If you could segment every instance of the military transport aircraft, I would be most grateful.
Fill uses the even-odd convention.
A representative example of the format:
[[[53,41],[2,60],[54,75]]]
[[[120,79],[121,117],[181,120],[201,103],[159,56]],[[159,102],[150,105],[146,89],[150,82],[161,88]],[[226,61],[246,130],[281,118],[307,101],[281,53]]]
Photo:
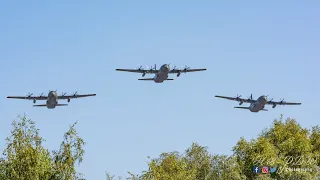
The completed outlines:
[[[66,95],[66,93],[64,93],[60,96],[58,96],[56,91],[49,91],[48,96],[43,96],[43,92],[40,96],[31,96],[34,95],[29,93],[27,96],[8,96],[7,98],[19,99],[32,100],[33,100],[33,103],[36,103],[37,100],[47,100],[46,103],[47,104],[35,105],[32,106],[36,107],[46,107],[49,109],[53,109],[57,106],[66,106],[69,104],[59,104],[58,101],[60,99],[67,99],[69,103],[71,99],[74,98],[79,98],[91,96],[96,96],[96,94],[92,94],[78,95],[76,91],[73,95]]]
[[[283,98],[280,102],[271,101],[274,99],[269,100],[268,102],[267,97],[268,96],[261,95],[257,100],[253,100],[252,95],[252,93],[250,97],[251,98],[245,99],[241,98],[240,99],[241,95],[234,98],[234,97],[219,96],[215,96],[215,97],[222,98],[230,100],[232,100],[240,102],[239,105],[243,104],[244,103],[250,103],[250,106],[248,107],[235,107],[233,108],[248,109],[252,112],[259,112],[260,110],[267,111],[269,110],[265,109],[264,110],[265,105],[273,105],[272,108],[274,108],[278,105],[301,105],[301,103],[295,103],[285,102]]]
[[[177,73],[177,77],[178,77],[182,74],[181,73],[193,72],[200,71],[204,71],[207,69],[191,69],[188,67],[183,68],[185,69],[177,69],[174,67],[171,71],[170,66],[170,64],[165,64],[161,66],[159,70],[156,69],[156,64],[153,69],[152,67],[149,69],[142,69],[142,66],[141,66],[137,69],[115,69],[118,71],[133,72],[138,73],[142,73],[142,77],[143,77],[147,74],[154,74],[156,75],[152,78],[148,78],[138,79],[139,80],[146,80],[153,81],[156,83],[161,83],[166,80],[175,80],[173,79],[168,78],[168,74],[172,74]]]

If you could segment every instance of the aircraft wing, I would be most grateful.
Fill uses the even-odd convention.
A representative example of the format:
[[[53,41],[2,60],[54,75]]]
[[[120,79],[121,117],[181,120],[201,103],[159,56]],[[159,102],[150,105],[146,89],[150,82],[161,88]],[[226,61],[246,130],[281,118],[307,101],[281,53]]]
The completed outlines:
[[[96,96],[96,94],[86,94],[82,95],[70,95],[58,96],[58,99],[65,99],[80,98],[92,96]]]
[[[220,98],[231,100],[240,102],[249,103],[255,102],[257,100],[248,99],[238,98],[240,97],[236,98],[238,97],[232,97],[220,96],[216,95],[215,97]]]
[[[7,98],[13,99],[17,99],[30,100],[47,100],[48,97],[46,96],[8,96]]]
[[[181,70],[173,69],[168,72],[170,73],[184,73],[191,72],[204,71],[208,69],[183,69]]]
[[[274,101],[268,101],[267,104],[272,105],[276,104],[277,105],[301,105],[301,103],[296,103],[281,101],[278,102]]]
[[[152,70],[150,70],[138,69],[116,69],[116,71],[131,72],[137,73],[141,73],[148,74],[146,73],[155,74],[159,72],[159,70],[150,69]]]

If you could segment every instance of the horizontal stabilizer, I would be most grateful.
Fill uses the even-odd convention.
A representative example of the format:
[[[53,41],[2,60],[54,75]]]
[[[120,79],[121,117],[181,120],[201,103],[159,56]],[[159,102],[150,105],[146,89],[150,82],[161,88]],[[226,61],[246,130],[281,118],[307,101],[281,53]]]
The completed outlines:
[[[33,107],[46,107],[48,105],[44,104],[40,104],[42,105],[33,105]]]
[[[56,104],[56,106],[68,106],[68,104]]]
[[[47,105],[45,104],[42,104],[38,105],[33,105],[33,107],[47,107]],[[56,104],[56,106],[68,106],[68,104]]]
[[[145,78],[143,79],[137,79],[140,80],[154,80],[154,78]]]
[[[245,109],[249,109],[249,107],[235,107],[233,108]],[[261,111],[269,111],[266,109],[261,109]]]
[[[137,79],[140,80],[149,80],[150,81],[155,79],[153,78],[144,78],[142,79]],[[175,80],[173,79],[164,79],[167,80]]]
[[[249,107],[235,107],[233,108],[245,109],[249,109]]]

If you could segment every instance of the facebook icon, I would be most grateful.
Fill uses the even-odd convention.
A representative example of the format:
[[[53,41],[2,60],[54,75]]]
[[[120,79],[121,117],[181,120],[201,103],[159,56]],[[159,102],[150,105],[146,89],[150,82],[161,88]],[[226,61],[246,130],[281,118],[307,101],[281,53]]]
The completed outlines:
[[[261,168],[260,167],[254,166],[253,168],[253,172],[257,174],[261,172]]]

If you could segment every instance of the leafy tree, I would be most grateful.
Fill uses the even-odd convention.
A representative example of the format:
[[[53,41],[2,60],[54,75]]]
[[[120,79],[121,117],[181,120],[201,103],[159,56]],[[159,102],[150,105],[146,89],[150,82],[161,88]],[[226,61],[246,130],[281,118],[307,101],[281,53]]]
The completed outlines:
[[[70,128],[68,132],[66,132],[64,136],[64,140],[61,144],[60,149],[59,151],[53,151],[54,157],[54,158],[55,179],[67,179],[65,180],[74,179],[78,179],[83,178],[83,174],[78,174],[75,169],[75,164],[78,163],[78,165],[82,162],[84,153],[83,146],[85,143],[82,138],[79,137],[74,127],[76,124],[75,122]]]
[[[203,147],[197,144],[198,143],[193,143],[190,148],[187,149],[183,155],[177,152],[166,153],[162,153],[159,158],[152,159],[148,164],[149,169],[145,171],[139,176],[135,176],[131,175],[130,179],[153,180],[195,180],[193,179],[202,180],[229,179],[241,179],[241,176],[239,166],[237,166],[234,158],[232,157],[227,158],[227,156],[212,155],[207,151],[207,147]],[[115,180],[111,176],[107,174],[107,180]]]
[[[235,156],[231,156],[229,157],[225,155],[214,155],[212,159],[212,167],[210,176],[209,177],[208,175],[206,180],[212,179],[213,180],[219,179],[224,180],[238,180],[245,179],[245,176],[241,173],[242,171],[236,160]]]
[[[312,133],[310,137],[311,141],[311,143],[313,146],[313,150],[312,150],[317,160],[317,166],[320,167],[320,127],[318,126],[316,126],[312,128]]]
[[[52,154],[42,146],[43,138],[39,136],[39,130],[35,128],[35,123],[24,115],[23,117],[19,117],[18,120],[14,120],[12,124],[11,136],[6,139],[7,143],[6,147],[3,153],[3,156],[0,160],[0,180],[64,180],[79,179],[74,168],[74,162],[82,162],[82,157],[84,152],[82,148],[84,144],[83,140],[78,136],[74,126],[75,124],[71,126],[69,131],[65,135],[65,139],[62,143],[59,151]]]
[[[243,172],[247,178],[252,179],[258,178],[269,179],[273,178],[282,179],[290,179],[294,178],[303,179],[313,179],[317,176],[315,159],[314,146],[310,137],[310,133],[307,129],[303,128],[293,119],[288,118],[285,122],[281,116],[280,120],[275,120],[272,127],[261,133],[256,140],[252,140],[248,142],[242,138],[240,140],[234,148],[233,150],[239,164],[241,164]],[[278,173],[269,174],[255,174],[253,171],[253,166],[261,166],[278,167]],[[287,170],[296,168],[305,169],[309,169],[312,171],[302,172],[292,172]],[[317,133],[315,129],[314,137],[316,137]]]
[[[284,121],[282,115],[280,120],[275,120],[270,128],[265,130],[255,139],[248,141],[242,137],[233,148],[233,155],[229,156],[221,155],[212,155],[207,151],[207,147],[203,147],[195,143],[182,154],[176,152],[166,153],[162,153],[159,158],[152,159],[148,164],[148,170],[143,172],[141,176],[133,176],[132,174],[130,179],[153,180],[178,180],[182,179],[186,180],[190,179],[205,180],[231,180],[254,179],[266,180],[275,179],[316,179],[319,174],[316,170],[319,166],[320,142],[320,126],[313,127],[311,131],[301,127],[294,119],[289,118]],[[253,173],[253,166],[260,166],[277,167],[276,173],[260,174]],[[288,171],[295,168],[299,168],[307,170],[306,172]],[[108,180],[113,180],[109,175]]]
[[[12,125],[11,136],[6,139],[7,143],[7,147],[2,154],[6,157],[2,159],[0,165],[1,170],[2,174],[1,179],[14,180],[18,179],[21,180],[28,180],[49,179],[53,174],[53,168],[52,159],[49,152],[44,148],[42,146],[43,139],[39,135],[39,130],[35,128],[34,122],[24,116],[20,120],[22,121],[14,121]]]

